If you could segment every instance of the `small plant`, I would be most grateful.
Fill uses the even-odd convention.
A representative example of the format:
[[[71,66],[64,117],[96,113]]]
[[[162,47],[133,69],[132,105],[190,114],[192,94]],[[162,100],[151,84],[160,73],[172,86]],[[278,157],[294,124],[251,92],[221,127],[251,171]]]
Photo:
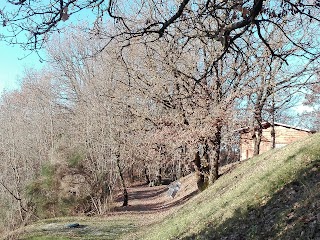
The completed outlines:
[[[41,170],[41,175],[43,179],[43,182],[47,188],[51,188],[53,184],[53,180],[55,172],[56,171],[55,166],[48,164],[47,164],[43,166]]]
[[[54,206],[57,201],[57,194],[55,194],[57,186],[55,179],[55,172],[56,170],[54,166],[50,165],[46,165],[42,167],[42,168],[40,177],[32,182],[27,187],[27,193],[29,196],[33,205],[34,205],[36,214],[41,218],[45,218],[54,216],[55,208]]]
[[[71,154],[69,158],[67,160],[68,167],[78,167],[83,159],[84,159],[83,155],[80,153],[76,152],[76,153]]]

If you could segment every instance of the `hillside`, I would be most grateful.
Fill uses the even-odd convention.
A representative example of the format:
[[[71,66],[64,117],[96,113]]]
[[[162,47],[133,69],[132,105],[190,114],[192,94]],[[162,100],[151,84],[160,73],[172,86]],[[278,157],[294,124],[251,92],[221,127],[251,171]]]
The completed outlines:
[[[137,235],[137,239],[256,239],[320,239],[320,135],[317,134],[309,138],[281,149],[271,151],[244,162],[230,173],[223,176],[210,188],[192,199],[181,209],[161,223],[149,228]]]
[[[140,208],[132,207],[130,211],[124,211],[101,218],[72,218],[47,220],[19,230],[10,234],[13,240],[15,235],[20,239],[147,239],[258,239],[320,239],[320,133],[309,138],[281,149],[274,150],[235,165],[232,170],[222,175],[215,184],[203,192],[190,198],[180,198],[184,201],[172,200],[164,198],[165,187],[157,190],[158,194],[148,194],[154,199],[158,199],[156,203],[150,202],[150,206],[158,206],[151,211],[144,211]],[[84,227],[71,230],[65,228],[66,223],[78,221]],[[160,199],[165,199],[166,202],[158,201]],[[189,188],[190,197],[192,192]]]

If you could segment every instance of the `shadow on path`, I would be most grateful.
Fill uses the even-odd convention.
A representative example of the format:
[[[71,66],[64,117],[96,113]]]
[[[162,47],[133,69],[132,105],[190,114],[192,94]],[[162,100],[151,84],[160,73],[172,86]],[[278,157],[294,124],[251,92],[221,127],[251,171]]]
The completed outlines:
[[[165,185],[153,187],[149,187],[148,185],[140,185],[128,188],[129,202],[129,206],[125,207],[121,207],[119,206],[114,209],[114,212],[119,213],[128,213],[132,214],[151,213],[168,210],[174,207],[179,206],[186,202],[192,197],[197,194],[197,190],[196,186],[189,183],[185,183],[178,193],[175,198],[171,198],[171,197],[167,195],[168,188],[169,187]],[[120,196],[115,200],[119,203],[121,203],[122,196]]]

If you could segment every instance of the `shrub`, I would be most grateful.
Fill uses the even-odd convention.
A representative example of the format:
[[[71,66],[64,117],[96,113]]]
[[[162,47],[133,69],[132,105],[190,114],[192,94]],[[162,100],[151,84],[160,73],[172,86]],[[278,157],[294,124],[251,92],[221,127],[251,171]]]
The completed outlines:
[[[80,207],[78,206],[84,204],[87,202],[84,201],[82,196],[76,196],[71,192],[64,188],[62,184],[62,178],[67,175],[71,175],[80,170],[79,169],[68,166],[56,164],[57,165],[46,165],[42,167],[41,175],[35,180],[27,186],[27,193],[30,198],[36,214],[41,218],[59,217],[60,216],[73,215],[77,213],[77,209],[85,209],[85,207]],[[78,161],[79,157],[73,159],[74,161],[71,163],[75,163],[75,159]]]

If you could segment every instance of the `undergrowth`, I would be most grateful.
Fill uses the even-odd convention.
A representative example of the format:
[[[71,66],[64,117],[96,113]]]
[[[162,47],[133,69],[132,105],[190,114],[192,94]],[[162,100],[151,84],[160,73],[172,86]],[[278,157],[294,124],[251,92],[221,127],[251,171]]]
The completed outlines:
[[[278,239],[320,239],[320,233],[319,221],[320,201],[320,134],[315,134],[314,136],[281,149],[276,149],[238,164],[236,168],[219,178],[211,187],[195,196],[172,214],[163,220],[151,225],[143,225],[134,214],[128,216],[131,218],[124,221],[117,221],[121,216],[96,222],[88,217],[80,222],[89,227],[73,231],[49,231],[43,232],[43,226],[49,224],[65,224],[63,220],[41,223],[32,230],[29,229],[22,239],[140,239],[157,240],[172,239]]]

